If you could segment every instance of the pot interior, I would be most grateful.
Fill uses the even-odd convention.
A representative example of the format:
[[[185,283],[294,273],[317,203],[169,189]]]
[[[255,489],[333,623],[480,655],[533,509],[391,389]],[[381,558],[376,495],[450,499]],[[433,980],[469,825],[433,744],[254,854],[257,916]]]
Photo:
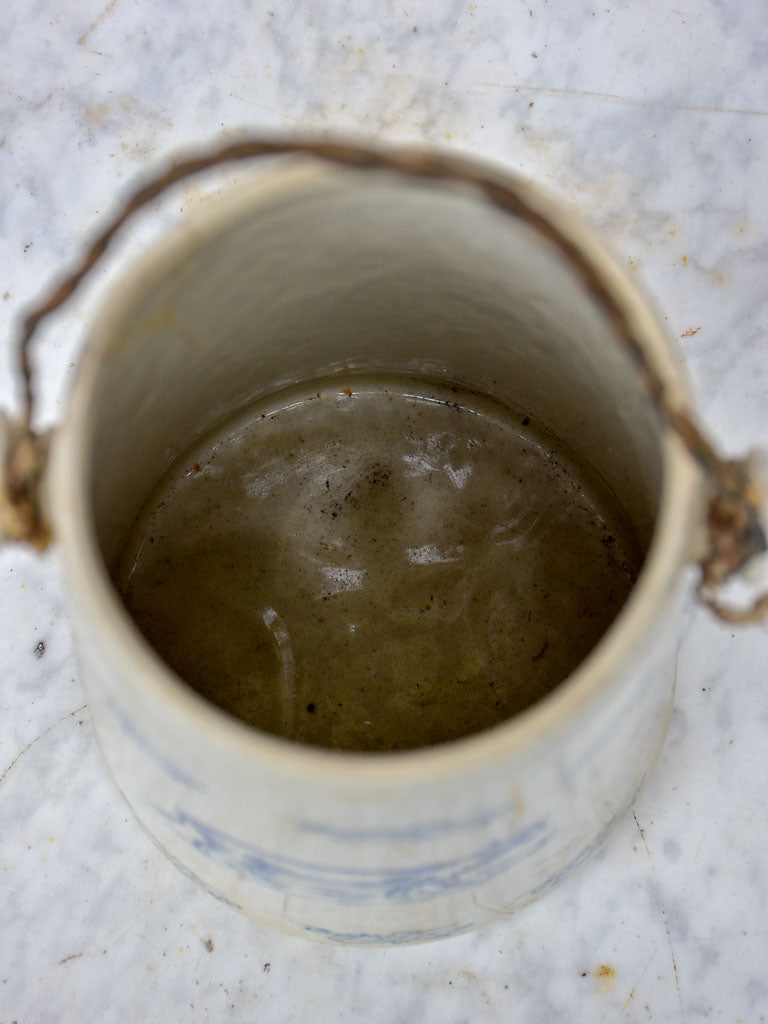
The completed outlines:
[[[516,715],[562,683],[598,643],[627,600],[648,551],[659,506],[663,471],[660,426],[607,322],[559,251],[530,227],[500,212],[468,188],[406,180],[387,172],[309,171],[290,169],[281,189],[255,185],[187,227],[143,264],[123,288],[91,355],[98,359],[89,444],[93,524],[106,569],[139,630],[169,667],[204,697],[257,728],[301,742],[359,751],[407,749],[458,739]]]

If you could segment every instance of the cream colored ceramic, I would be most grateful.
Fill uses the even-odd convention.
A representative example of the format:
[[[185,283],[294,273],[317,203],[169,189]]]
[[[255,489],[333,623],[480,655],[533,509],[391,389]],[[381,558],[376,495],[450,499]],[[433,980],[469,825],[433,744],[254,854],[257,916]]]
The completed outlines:
[[[111,292],[85,348],[65,420],[54,438],[50,509],[66,576],[81,673],[103,757],[140,822],[177,865],[220,898],[276,928],[329,941],[386,945],[439,938],[480,926],[546,892],[593,853],[631,806],[659,751],[672,704],[678,629],[690,543],[701,517],[701,478],[676,435],[662,427],[603,313],[559,249],[524,221],[503,214],[469,186],[409,179],[385,170],[358,170],[287,161],[188,217]],[[133,522],[155,483],[180,454],[222,417],[281,390],[319,380],[345,382],[353,375],[393,374],[455,386],[534,413],[616,495],[648,557],[628,601],[601,642],[560,686],[514,718],[461,740],[390,754],[340,752],[291,742],[250,728],[204,701],[165,666],[124,611],[111,578]],[[518,182],[519,193],[591,260],[612,300],[624,311],[647,358],[674,391],[685,394],[679,371],[653,312],[585,228],[537,190]]]

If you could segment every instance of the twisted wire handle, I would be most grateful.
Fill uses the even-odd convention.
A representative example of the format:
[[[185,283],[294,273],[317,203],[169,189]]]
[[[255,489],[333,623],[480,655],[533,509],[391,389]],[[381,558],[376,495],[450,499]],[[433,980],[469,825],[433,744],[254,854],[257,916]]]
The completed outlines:
[[[298,154],[357,169],[384,169],[412,177],[468,184],[478,190],[496,208],[529,224],[559,248],[614,329],[616,338],[634,363],[641,384],[653,402],[662,420],[677,434],[704,474],[710,493],[707,518],[707,549],[700,561],[699,595],[718,617],[729,622],[755,622],[768,618],[768,593],[760,595],[745,609],[722,604],[717,597],[718,588],[768,546],[760,518],[763,496],[749,460],[728,460],[721,457],[697,424],[690,409],[674,396],[633,332],[626,315],[585,253],[565,234],[527,202],[512,180],[504,181],[479,168],[445,154],[421,149],[382,150],[345,142],[307,139],[274,139],[254,137],[174,161],[171,167],[146,181],[126,201],[89,246],[74,271],[53,286],[23,320],[17,351],[24,403],[22,424],[7,444],[4,487],[0,488],[0,524],[7,533],[45,548],[51,536],[41,511],[38,492],[45,465],[45,439],[36,434],[32,425],[34,409],[34,383],[30,356],[31,344],[41,323],[65,302],[104,255],[115,235],[130,217],[175,184],[219,165],[268,156]]]

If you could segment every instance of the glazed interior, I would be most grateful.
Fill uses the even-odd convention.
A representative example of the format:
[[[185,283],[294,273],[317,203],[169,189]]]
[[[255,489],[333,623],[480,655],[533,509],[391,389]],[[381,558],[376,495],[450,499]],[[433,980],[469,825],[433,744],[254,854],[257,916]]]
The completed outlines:
[[[387,172],[335,172],[272,192],[267,203],[258,189],[244,190],[241,200],[186,231],[166,249],[163,273],[138,274],[110,337],[103,338],[95,397],[90,465],[93,522],[105,564],[118,584],[124,576],[121,561],[149,499],[190,453],[247,410],[287,406],[280,396],[314,393],[315,387],[344,400],[360,390],[359,381],[407,381],[414,394],[460,394],[462,407],[495,408],[506,422],[532,420],[536,443],[556,453],[583,494],[588,493],[632,551],[630,572],[639,571],[650,542],[659,505],[662,477],[661,435],[656,417],[610,327],[560,252],[529,226],[498,211],[471,190],[404,180]],[[369,748],[413,747],[456,737],[457,733],[436,729]],[[311,743],[367,749],[362,742],[349,743],[285,729],[282,733]],[[558,558],[551,547],[538,559],[541,570],[556,579]],[[529,695],[528,704],[561,680],[561,673]],[[326,674],[337,676],[343,656],[336,650]],[[492,716],[464,730],[475,731],[495,722]],[[535,489],[543,502],[548,486],[543,477]],[[301,691],[300,706],[320,705]],[[563,634],[580,626],[560,621]],[[620,610],[624,591],[604,625]],[[434,425],[423,428],[424,436],[441,432]],[[253,725],[281,732],[256,718]],[[576,518],[573,545],[580,544]],[[406,707],[402,722],[417,712]]]

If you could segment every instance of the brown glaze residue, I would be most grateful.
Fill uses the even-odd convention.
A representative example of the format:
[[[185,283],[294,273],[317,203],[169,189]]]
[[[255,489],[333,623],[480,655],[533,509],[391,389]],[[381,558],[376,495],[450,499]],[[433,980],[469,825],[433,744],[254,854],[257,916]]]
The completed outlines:
[[[125,547],[116,581],[138,626],[167,663],[204,697],[256,727],[297,740],[334,748],[378,751],[419,747],[460,737],[494,725],[542,698],[584,659],[622,607],[643,560],[621,511],[528,416],[450,387],[390,379],[355,380],[353,387],[330,384],[272,398],[272,404],[251,407],[183,455],[152,496]]]

